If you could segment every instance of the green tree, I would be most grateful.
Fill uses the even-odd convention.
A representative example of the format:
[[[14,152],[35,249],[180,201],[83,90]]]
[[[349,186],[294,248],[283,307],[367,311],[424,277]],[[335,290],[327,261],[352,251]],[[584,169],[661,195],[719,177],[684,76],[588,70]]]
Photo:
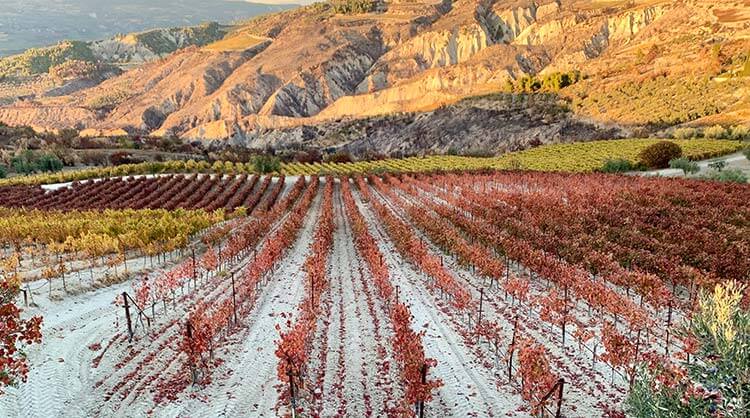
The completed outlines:
[[[699,172],[700,168],[697,163],[689,160],[686,158],[682,157],[669,161],[669,167],[675,169],[682,169],[685,174],[694,174]]]
[[[20,174],[30,174],[36,171],[37,167],[35,159],[32,151],[27,150],[22,153],[16,156],[11,159],[11,165],[14,171]]]
[[[704,129],[704,135],[706,138],[721,139],[727,138],[730,135],[727,129],[720,125],[715,125]]]
[[[52,154],[43,154],[37,159],[35,164],[38,170],[44,172],[54,172],[62,170],[63,164],[61,160],[56,156]]]
[[[602,172],[607,173],[620,173],[630,171],[634,169],[630,161],[625,159],[620,158],[616,159],[607,159],[601,169]]]
[[[742,141],[743,140],[750,139],[750,128],[744,125],[736,125],[731,128],[731,134],[729,135],[730,139]]]
[[[742,303],[745,287],[733,281],[718,285],[712,293],[702,293],[699,308],[691,320],[680,332],[686,348],[694,354],[691,362],[689,358],[674,365],[669,360],[654,358],[640,365],[638,375],[625,403],[626,413],[637,418],[698,417],[721,416],[731,418],[747,417],[747,413],[750,409],[750,333],[750,314]]]
[[[367,13],[373,11],[375,6],[375,2],[371,0],[332,0],[331,4],[335,13],[342,14],[354,14]]]
[[[266,155],[258,155],[253,160],[254,167],[256,172],[261,173],[267,173],[278,172],[281,167],[281,163],[279,158],[274,156]]]
[[[695,128],[687,127],[682,128],[676,128],[672,133],[672,137],[675,139],[692,139],[697,137],[698,133]]]

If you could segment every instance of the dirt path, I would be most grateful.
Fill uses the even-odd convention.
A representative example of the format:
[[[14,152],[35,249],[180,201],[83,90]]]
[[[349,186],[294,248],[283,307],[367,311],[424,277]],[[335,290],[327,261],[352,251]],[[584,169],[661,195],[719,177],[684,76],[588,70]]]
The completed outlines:
[[[474,358],[470,348],[465,345],[462,336],[451,325],[451,320],[444,312],[436,298],[427,291],[425,284],[428,280],[422,272],[416,270],[412,265],[401,258],[374,214],[358,197],[357,203],[370,228],[371,235],[378,241],[386,263],[392,273],[393,284],[399,286],[399,298],[410,306],[413,317],[412,325],[416,331],[425,329],[426,333],[423,339],[426,355],[439,361],[437,367],[430,370],[430,374],[443,380],[444,384],[438,391],[437,398],[427,406],[427,413],[432,416],[481,417],[501,416],[507,413],[513,413],[524,401],[509,388],[497,385],[498,378],[490,373]]]
[[[34,309],[29,309],[28,314],[44,314],[43,332],[44,338],[42,344],[31,348],[28,352],[31,367],[27,382],[16,388],[8,388],[7,393],[0,398],[0,416],[11,417],[47,418],[52,417],[78,417],[90,415],[85,409],[86,400],[91,397],[92,374],[91,363],[97,352],[88,348],[91,344],[104,342],[112,338],[118,328],[122,331],[121,320],[121,309],[111,304],[123,290],[130,290],[130,283],[125,283],[94,292],[66,298],[62,303],[53,303]]]
[[[674,169],[670,168],[640,172],[633,172],[636,174],[646,176],[679,177],[697,178],[698,177],[709,174],[713,171],[709,166],[711,163],[719,161],[725,161],[727,164],[727,169],[738,169],[742,171],[747,175],[750,176],[750,160],[741,153],[736,153],[708,160],[698,161],[697,163],[700,169],[699,173],[687,175],[680,169]]]
[[[187,399],[179,409],[179,416],[204,417],[228,417],[247,416],[268,417],[277,416],[274,410],[278,396],[275,386],[277,382],[276,371],[277,359],[275,353],[275,341],[280,337],[275,325],[284,325],[289,318],[293,319],[297,311],[296,307],[303,298],[304,290],[302,283],[304,279],[304,272],[302,268],[307,250],[311,244],[320,209],[320,194],[313,203],[313,208],[308,213],[298,239],[278,268],[273,274],[260,297],[259,303],[253,313],[244,323],[247,328],[236,336],[220,350],[219,356],[225,359],[225,364],[215,370],[211,385],[197,392],[202,396],[195,399]],[[210,403],[206,405],[206,399],[210,399]]]
[[[323,388],[323,416],[342,414],[349,416],[384,416],[388,408],[394,406],[391,398],[393,389],[390,385],[396,376],[379,374],[377,365],[384,361],[395,363],[388,352],[382,352],[383,335],[390,335],[391,331],[384,327],[387,322],[382,307],[367,304],[372,302],[372,295],[366,286],[372,282],[356,252],[350,224],[344,210],[341,195],[337,192],[334,206],[337,227],[334,233],[334,248],[329,264],[332,300],[328,340],[331,344]]]
[[[570,329],[573,325],[569,324],[566,343],[563,348],[561,329],[542,320],[537,307],[507,298],[499,285],[489,286],[490,281],[466,267],[461,265],[453,255],[442,252],[417,226],[403,210],[390,198],[387,203],[394,213],[414,228],[415,234],[426,242],[433,252],[442,254],[445,266],[451,274],[461,282],[464,288],[470,291],[475,300],[483,297],[483,317],[487,320],[493,321],[502,327],[504,337],[512,335],[515,315],[518,315],[521,326],[521,336],[527,336],[544,345],[552,365],[552,369],[568,382],[573,384],[566,387],[564,398],[563,409],[567,416],[592,416],[603,413],[600,408],[608,402],[620,403],[625,395],[626,382],[618,375],[613,381],[610,367],[605,363],[600,362],[592,363],[591,353],[578,348]],[[530,281],[530,293],[529,300],[548,294],[549,288],[538,279]],[[577,304],[573,304],[573,316],[587,323],[592,318]],[[397,195],[406,202],[419,205],[419,200],[398,190]],[[511,268],[512,275],[521,276],[521,271],[517,268]],[[491,350],[486,346],[488,358],[492,355]],[[503,347],[507,348],[508,342],[503,340]],[[481,288],[485,293],[480,297]]]
[[[158,381],[179,373],[179,353],[174,352],[179,330],[175,325],[179,313],[174,313],[167,319],[157,320],[147,335],[138,323],[137,338],[129,344],[125,332],[123,308],[113,303],[125,291],[132,292],[132,280],[114,286],[77,295],[71,295],[60,301],[50,301],[42,295],[36,295],[34,301],[40,306],[27,309],[25,315],[43,315],[43,344],[29,348],[30,371],[28,381],[17,388],[8,388],[7,393],[0,397],[0,417],[68,417],[101,416],[114,417],[144,416],[154,409],[153,395]],[[266,296],[271,292],[294,289],[289,283],[278,285],[278,280],[295,280],[299,272],[305,250],[310,241],[317,214],[315,207],[309,211],[300,239],[277,271],[265,293],[263,308],[283,306],[283,300],[291,299],[286,295]],[[229,280],[217,276],[206,280],[195,290],[191,285],[176,309],[183,313],[196,299],[209,300],[226,293]],[[175,417],[183,407],[179,402],[160,408],[156,416]],[[249,256],[233,265],[235,269],[247,262]],[[204,411],[207,405],[201,403],[195,410]],[[268,321],[267,315],[259,314],[263,324]],[[267,337],[273,340],[273,334],[265,332],[259,334]],[[249,357],[254,357],[255,353],[244,353]],[[267,399],[262,394],[257,399]],[[277,228],[283,218],[272,229]]]

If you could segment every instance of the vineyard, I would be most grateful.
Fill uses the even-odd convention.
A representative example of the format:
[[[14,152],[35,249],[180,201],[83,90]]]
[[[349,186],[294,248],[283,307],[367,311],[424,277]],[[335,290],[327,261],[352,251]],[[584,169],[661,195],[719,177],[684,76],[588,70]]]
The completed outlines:
[[[272,184],[272,177],[266,177],[262,179],[257,175],[217,176],[192,174],[194,175],[167,175],[155,177],[142,177],[111,178],[81,182],[74,182],[69,185],[51,190],[46,190],[40,186],[10,186],[0,190],[0,201],[6,207],[46,210],[136,209],[160,209],[173,210],[178,209],[214,211],[218,210],[233,211],[239,207],[252,211],[259,202],[261,197]],[[285,182],[283,177],[274,183],[273,191],[277,196]]]
[[[152,416],[233,416],[375,417],[620,416],[641,362],[657,362],[668,368],[696,355],[695,341],[679,331],[699,306],[700,293],[730,279],[745,284],[750,276],[750,186],[625,176],[504,171],[483,173],[411,173],[358,176],[290,176],[171,174],[83,181],[55,188],[21,184],[0,188],[0,231],[5,279],[29,272],[17,301],[27,315],[43,315],[42,344],[29,346],[27,380],[0,396],[0,417]],[[83,269],[93,279],[121,263],[129,264],[132,275],[96,287],[52,287],[67,273]]]
[[[361,175],[389,173],[421,173],[439,171],[473,171],[493,169],[521,169],[545,171],[590,172],[599,170],[608,159],[625,159],[636,165],[639,154],[646,147],[660,141],[657,139],[622,139],[545,145],[496,157],[478,157],[455,155],[438,155],[345,162],[282,162],[274,174],[292,176]],[[83,181],[108,177],[143,176],[161,174],[189,174],[193,176],[179,176],[183,184],[194,186],[198,183],[217,182],[223,183],[225,189],[230,187],[226,183],[256,180],[256,176],[261,174],[253,163],[222,161],[209,162],[189,160],[185,161],[148,162],[136,164],[125,164],[111,167],[83,169],[0,179],[0,186],[37,186],[42,184],[73,183],[73,188],[85,186]],[[685,158],[692,160],[710,159],[738,151],[747,146],[740,141],[701,139],[697,140],[674,140],[682,149]],[[41,187],[20,188],[2,191],[4,195],[10,193],[12,197],[28,192],[36,196],[43,194]],[[123,182],[131,185],[118,184],[119,180],[110,180],[124,190],[142,187],[138,181],[145,182],[143,178],[131,179]],[[115,185],[111,184],[112,189],[107,189],[107,185],[98,185],[106,192],[116,192]],[[118,199],[114,204],[126,204],[125,199]],[[94,185],[90,184],[88,190],[95,189]],[[28,195],[27,204],[33,200]]]

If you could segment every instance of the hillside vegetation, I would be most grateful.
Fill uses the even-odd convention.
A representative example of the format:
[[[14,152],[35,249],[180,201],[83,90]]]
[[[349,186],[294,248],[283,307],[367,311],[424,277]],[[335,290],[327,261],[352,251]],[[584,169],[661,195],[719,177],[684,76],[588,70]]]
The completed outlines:
[[[0,59],[0,80],[4,77],[19,76],[29,76],[39,74],[47,73],[51,67],[60,65],[66,62],[75,60],[80,61],[93,62],[97,60],[92,50],[86,42],[74,41],[65,41],[54,46],[42,48],[33,48],[26,51],[22,54],[6,58]]]
[[[629,161],[634,170],[640,163],[639,155],[643,150],[660,141],[655,139],[626,139],[597,141],[582,143],[548,145],[495,157],[482,157],[459,155],[440,155],[354,161],[348,154],[334,154],[323,161],[322,157],[311,158],[311,154],[300,153],[285,159],[271,156],[256,156],[247,162],[235,161],[181,161],[149,162],[83,169],[0,179],[0,186],[52,184],[86,180],[94,178],[166,173],[260,174],[269,173],[280,175],[352,175],[391,172],[402,173],[472,170],[520,170],[575,172],[599,172],[607,161],[617,159]],[[683,157],[689,160],[699,160],[721,156],[743,149],[746,145],[737,141],[700,139],[696,140],[674,140],[681,149]]]
[[[134,60],[138,61],[138,55],[162,56],[191,45],[202,46],[223,38],[227,33],[219,24],[212,22],[197,26],[166,29],[158,29],[118,36],[107,40],[86,42],[76,41],[64,41],[54,46],[30,49],[21,54],[0,59],[0,79],[7,77],[19,77],[45,74],[53,67],[72,61],[99,62],[114,64],[126,64]]]

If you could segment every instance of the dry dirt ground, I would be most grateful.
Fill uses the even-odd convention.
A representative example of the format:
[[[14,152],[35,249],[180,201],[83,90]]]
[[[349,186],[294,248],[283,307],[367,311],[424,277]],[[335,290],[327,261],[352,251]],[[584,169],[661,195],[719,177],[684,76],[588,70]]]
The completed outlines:
[[[132,281],[51,301],[42,290],[33,296],[37,306],[26,310],[27,315],[44,315],[43,343],[28,350],[31,367],[28,381],[0,396],[0,417],[198,417],[275,416],[286,411],[286,406],[276,409],[281,387],[277,387],[275,341],[280,337],[276,327],[294,319],[305,292],[303,268],[322,209],[322,193],[317,194],[294,243],[287,249],[276,268],[266,278],[252,308],[241,317],[240,326],[215,348],[215,357],[220,360],[212,371],[210,381],[178,392],[175,399],[158,399],[159,388],[187,378],[184,355],[179,349],[182,326],[189,308],[198,300],[210,301],[230,293],[229,273],[241,274],[252,255],[230,264],[222,274],[210,276],[185,289],[175,305],[155,306],[155,321],[149,328],[137,321],[135,339],[128,341],[123,307],[114,302],[125,292],[133,292]],[[354,243],[352,225],[343,208],[340,185],[336,179],[334,195],[334,239],[326,270],[331,286],[323,295],[324,314],[319,317],[307,374],[323,383],[316,389],[308,407],[323,416],[383,416],[404,395],[393,350],[393,332],[386,307],[375,294],[373,278]],[[424,332],[423,341],[426,355],[438,362],[428,373],[444,382],[427,406],[427,416],[459,417],[528,416],[530,411],[521,398],[517,384],[508,382],[504,360],[505,344],[497,353],[489,343],[476,341],[471,319],[457,312],[430,283],[429,277],[400,254],[372,207],[353,187],[355,201],[379,247],[390,273],[390,280],[412,312],[412,329]],[[554,372],[566,379],[563,410],[566,417],[600,416],[606,408],[618,405],[625,396],[627,383],[605,363],[591,358],[595,339],[582,349],[571,337],[563,347],[559,330],[541,320],[536,309],[507,298],[501,290],[430,243],[429,250],[442,258],[448,270],[477,300],[483,287],[484,319],[496,321],[506,335],[512,333],[516,314],[523,332],[545,346]],[[396,203],[372,190],[374,198],[384,203],[399,218],[410,223],[407,215]],[[547,293],[547,283],[539,279],[531,281],[531,296]],[[581,303],[572,312],[580,321],[596,321]],[[416,199],[399,192],[403,200]],[[517,267],[511,274],[521,274]]]

